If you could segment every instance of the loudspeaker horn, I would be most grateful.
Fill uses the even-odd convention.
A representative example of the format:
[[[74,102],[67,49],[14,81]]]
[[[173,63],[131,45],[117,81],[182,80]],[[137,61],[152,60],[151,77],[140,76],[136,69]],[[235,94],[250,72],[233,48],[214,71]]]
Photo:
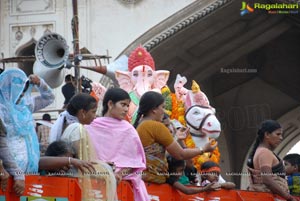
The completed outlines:
[[[55,88],[61,85],[64,80],[64,67],[66,64],[69,54],[69,48],[67,44],[65,39],[60,35],[56,33],[50,33],[42,36],[37,43],[35,47],[35,54],[36,60],[33,67],[33,73],[39,76],[44,79],[51,88]]]

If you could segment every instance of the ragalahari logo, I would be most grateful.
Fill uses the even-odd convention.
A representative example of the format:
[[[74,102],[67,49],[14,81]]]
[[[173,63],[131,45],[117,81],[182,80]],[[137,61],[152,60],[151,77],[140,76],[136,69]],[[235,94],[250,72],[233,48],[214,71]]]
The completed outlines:
[[[242,4],[242,8],[239,10],[241,10],[240,15],[242,16],[246,14],[254,12],[254,10],[250,5],[243,1]]]

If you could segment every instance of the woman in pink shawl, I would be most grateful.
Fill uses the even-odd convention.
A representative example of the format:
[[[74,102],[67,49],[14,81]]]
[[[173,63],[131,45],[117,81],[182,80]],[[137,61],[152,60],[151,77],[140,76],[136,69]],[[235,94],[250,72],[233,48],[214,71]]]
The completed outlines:
[[[120,88],[111,88],[105,93],[103,101],[103,108],[102,113],[103,117],[96,118],[90,125],[86,125],[91,140],[96,150],[96,153],[99,159],[105,162],[112,162],[116,167],[116,177],[119,181],[123,179],[131,181],[134,189],[134,196],[136,201],[148,201],[150,200],[144,183],[141,177],[142,176],[142,172],[146,167],[146,161],[142,144],[136,130],[129,122],[125,120],[128,110],[130,102],[130,98],[127,92]]]

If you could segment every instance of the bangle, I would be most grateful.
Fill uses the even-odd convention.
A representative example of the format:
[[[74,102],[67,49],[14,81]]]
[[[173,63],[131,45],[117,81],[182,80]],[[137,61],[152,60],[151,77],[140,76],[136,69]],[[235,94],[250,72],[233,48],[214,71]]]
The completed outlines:
[[[68,164],[71,165],[72,165],[71,162],[71,157],[68,157]]]

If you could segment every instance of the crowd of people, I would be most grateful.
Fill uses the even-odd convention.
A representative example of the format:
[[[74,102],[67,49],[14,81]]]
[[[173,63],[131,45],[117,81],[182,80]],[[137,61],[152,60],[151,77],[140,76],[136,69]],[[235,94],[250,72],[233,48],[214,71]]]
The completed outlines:
[[[44,81],[35,75],[26,76],[20,69],[9,69],[0,74],[0,188],[6,191],[8,178],[11,174],[14,180],[13,189],[17,196],[23,195],[25,188],[25,175],[35,173],[43,175],[52,174],[62,174],[76,176],[81,178],[83,200],[93,199],[96,195],[91,195],[90,189],[96,188],[91,184],[94,179],[105,180],[107,200],[116,200],[116,188],[118,183],[123,180],[130,181],[133,187],[135,201],[149,201],[145,181],[159,184],[168,183],[174,188],[186,194],[195,194],[201,192],[237,188],[234,183],[225,181],[221,175],[221,167],[210,160],[201,165],[201,172],[197,171],[191,160],[195,156],[214,151],[218,143],[210,141],[201,148],[187,148],[184,141],[190,130],[175,120],[171,120],[165,113],[165,99],[159,92],[149,91],[141,96],[138,107],[136,119],[133,125],[126,120],[131,100],[129,94],[121,88],[112,88],[107,90],[102,101],[102,113],[101,117],[96,117],[98,102],[95,98],[87,93],[68,94],[64,103],[64,109],[55,122],[51,123],[51,117],[44,113],[42,121],[36,122],[40,125],[35,127],[32,113],[52,103],[55,98],[52,91]],[[273,151],[282,140],[282,127],[277,121],[267,120],[261,124],[247,164],[250,175],[250,185],[248,190],[274,193],[288,200],[296,200],[295,196],[300,196],[300,154],[288,154],[281,160]],[[39,91],[40,95],[32,97],[31,93],[33,86]],[[66,80],[68,87],[72,77],[68,76]]]

